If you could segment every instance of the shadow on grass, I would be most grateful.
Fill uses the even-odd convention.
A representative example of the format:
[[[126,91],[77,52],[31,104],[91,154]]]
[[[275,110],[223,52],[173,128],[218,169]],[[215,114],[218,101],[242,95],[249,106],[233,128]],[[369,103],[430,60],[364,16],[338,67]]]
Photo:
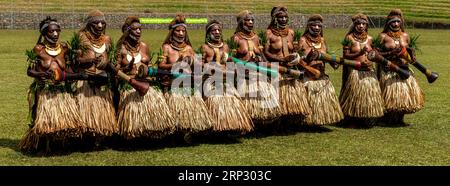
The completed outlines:
[[[108,148],[101,144],[109,140],[109,138],[100,138],[89,136],[84,136],[81,138],[69,138],[62,140],[57,140],[49,142],[42,138],[36,150],[34,149],[22,150],[18,148],[16,150],[27,156],[34,157],[40,157],[63,156],[67,156],[73,153],[78,152],[94,152],[107,150]]]
[[[366,129],[370,129],[376,126],[377,122],[378,122],[378,118],[362,118],[350,117],[346,116],[343,120],[337,123],[332,125],[332,126],[340,128],[351,129],[362,129],[362,130]]]
[[[84,153],[89,152],[97,152],[112,149],[110,150],[125,151],[140,151],[155,150],[167,148],[186,147],[199,146],[197,145],[205,143],[212,144],[221,144],[240,143],[238,137],[240,136],[232,134],[234,133],[224,134],[211,133],[209,130],[208,132],[192,134],[187,135],[181,131],[160,139],[155,139],[143,137],[131,139],[126,139],[120,136],[104,137],[102,138],[90,136],[84,136],[81,138],[72,138],[68,139],[63,142],[59,141],[55,142],[47,143],[43,140],[38,147],[39,150],[34,150],[22,151],[18,146],[21,140],[1,139],[0,144],[3,147],[10,148],[27,156],[32,157],[66,156],[76,152],[80,152]]]
[[[382,119],[384,118],[362,118],[346,117],[345,119],[340,122],[333,125],[334,127],[350,129],[370,129],[376,127],[396,128],[403,127],[408,127],[412,125],[412,124],[407,123],[403,122],[387,122]]]
[[[283,136],[294,135],[298,133],[320,133],[329,132],[333,131],[325,126],[311,125],[307,125],[303,123],[302,124],[303,118],[282,118],[278,120],[271,123],[265,124],[255,124],[255,128],[254,131],[244,136],[247,138],[261,138],[271,136]]]
[[[193,141],[194,143],[207,144],[213,144],[211,145],[219,144],[217,145],[226,144],[232,144],[241,143],[241,139],[243,135],[239,134],[241,133],[236,131],[218,132],[214,132],[211,131],[200,134],[194,135],[193,137]]]
[[[69,138],[62,141],[52,141],[48,143],[44,139],[39,144],[37,150],[33,149],[25,150],[21,150],[18,146],[21,140],[16,140],[14,145],[10,144],[14,142],[2,141],[1,145],[5,144],[16,151],[30,157],[40,157],[63,156],[67,156],[73,153],[80,152],[82,153],[97,152],[108,150],[130,151],[151,150],[172,147],[187,146],[192,145],[187,143],[177,142],[175,146],[171,138],[158,139],[140,138],[130,140],[126,140],[122,137],[117,135],[109,137],[96,137],[87,135],[80,138]]]
[[[106,144],[104,144],[114,150],[123,151],[138,151],[155,150],[167,148],[186,147],[195,146],[200,145],[193,140],[193,134],[186,135],[185,133],[177,132],[171,135],[158,139],[149,138],[145,137],[142,137],[130,139],[126,139],[118,136],[113,140]]]
[[[379,122],[375,125],[379,127],[390,128],[394,128],[409,127],[413,125],[409,123],[390,123],[390,124],[382,122]]]
[[[0,138],[0,147],[7,148],[11,149],[17,152],[20,152],[18,145],[20,141],[19,139],[14,139]]]
[[[241,143],[240,138],[242,135],[236,132],[226,132],[220,133],[209,131],[203,131],[205,132],[194,133],[190,133],[176,132],[176,133],[160,139],[141,138],[129,139],[119,138],[113,143],[106,145],[110,147],[115,150],[122,151],[137,151],[154,150],[168,148],[184,147],[188,147],[197,146],[201,144],[228,144]]]

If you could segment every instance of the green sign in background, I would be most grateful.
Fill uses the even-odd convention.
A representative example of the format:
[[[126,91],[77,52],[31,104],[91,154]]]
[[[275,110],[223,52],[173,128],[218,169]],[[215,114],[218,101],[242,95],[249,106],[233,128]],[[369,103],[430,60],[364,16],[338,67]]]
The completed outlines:
[[[139,18],[139,19],[142,24],[166,24],[170,23],[173,19],[174,18]],[[186,23],[191,24],[206,24],[208,21],[208,19],[206,18],[186,18]]]

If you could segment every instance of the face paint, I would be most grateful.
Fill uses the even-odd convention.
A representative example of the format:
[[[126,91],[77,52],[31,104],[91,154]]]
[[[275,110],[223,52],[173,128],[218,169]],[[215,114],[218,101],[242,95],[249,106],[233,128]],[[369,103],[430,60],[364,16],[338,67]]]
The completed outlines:
[[[106,22],[103,20],[95,20],[89,23],[90,27],[90,32],[95,35],[98,36],[102,35],[106,27]]]
[[[177,26],[173,32],[172,38],[176,41],[176,42],[181,43],[185,41],[186,28],[182,26],[178,26],[178,28]]]
[[[54,44],[57,43],[58,40],[60,35],[61,30],[59,26],[55,24],[50,24],[48,27],[47,32],[44,38],[45,38],[47,42]]]
[[[136,41],[138,41],[140,39],[141,35],[141,24],[136,22],[134,22],[134,24],[133,22],[129,28],[129,34],[130,38]]]

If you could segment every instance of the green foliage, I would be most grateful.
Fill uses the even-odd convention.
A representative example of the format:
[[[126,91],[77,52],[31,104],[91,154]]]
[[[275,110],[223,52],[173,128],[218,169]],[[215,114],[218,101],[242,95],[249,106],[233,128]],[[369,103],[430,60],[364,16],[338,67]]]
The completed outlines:
[[[259,41],[260,46],[265,46],[265,45],[267,41],[267,39],[266,34],[264,30],[260,30],[258,33]]]
[[[37,58],[38,60],[38,55],[32,50],[27,50],[26,49],[25,54],[27,57],[28,67],[30,68],[34,68],[34,66],[36,62]]]
[[[27,61],[31,63],[34,63],[38,56],[37,55],[33,50],[27,50],[26,49],[25,54],[27,57]]]
[[[155,67],[155,64],[157,67],[157,64],[156,64],[158,61],[159,52],[151,51],[150,54],[151,62],[150,60],[150,65],[154,67]],[[155,57],[156,55],[156,59]],[[154,60],[155,59],[157,60]]]
[[[108,52],[107,50],[108,59],[109,59],[111,64],[116,65],[117,63],[117,48],[116,44],[112,38],[111,39],[111,47],[110,45]]]
[[[302,32],[298,29],[297,28],[294,32],[294,41],[299,41],[302,35]]]
[[[420,36],[420,34],[413,34],[415,35],[411,35],[410,38],[410,42],[408,46],[408,47],[413,48],[415,52],[421,52],[421,51],[418,45],[418,40]]]
[[[156,67],[162,62],[163,58],[162,59],[163,55],[163,51],[161,47],[159,48],[159,52],[155,53],[157,52],[152,52],[152,56],[155,55],[157,55],[157,58],[153,64],[152,62],[152,66],[155,67]]]
[[[69,41],[67,41],[69,48],[69,59],[67,63],[66,64],[70,66],[76,70],[77,66],[76,60],[77,56],[77,51],[80,50],[83,52],[87,50],[86,49],[85,47],[81,45],[81,40],[79,36],[76,32],[73,32],[73,34]]]
[[[225,41],[229,47],[230,56],[234,56],[234,53],[237,48],[237,44],[233,39],[229,38],[225,40]]]
[[[200,54],[201,56],[202,52],[202,48],[200,45],[199,47],[194,50],[194,51],[196,54]]]
[[[379,36],[377,37],[373,40],[373,47],[381,50],[384,50],[384,47],[381,43],[381,39]]]
[[[344,38],[341,42],[341,43],[343,46],[347,46],[351,47],[352,42],[348,39],[346,38],[348,37]]]

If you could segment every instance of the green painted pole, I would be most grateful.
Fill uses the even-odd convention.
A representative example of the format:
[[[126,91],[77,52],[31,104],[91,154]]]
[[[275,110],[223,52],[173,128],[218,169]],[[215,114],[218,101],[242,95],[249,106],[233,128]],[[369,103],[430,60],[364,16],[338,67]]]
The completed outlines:
[[[232,59],[235,64],[239,64],[244,66],[250,69],[251,70],[258,71],[264,74],[267,74],[274,77],[278,77],[279,74],[277,70],[275,70],[261,66],[259,66],[255,63],[252,63],[238,59],[234,57],[232,57]]]

